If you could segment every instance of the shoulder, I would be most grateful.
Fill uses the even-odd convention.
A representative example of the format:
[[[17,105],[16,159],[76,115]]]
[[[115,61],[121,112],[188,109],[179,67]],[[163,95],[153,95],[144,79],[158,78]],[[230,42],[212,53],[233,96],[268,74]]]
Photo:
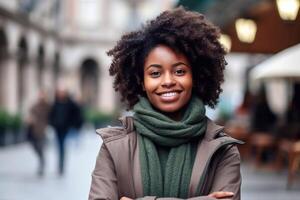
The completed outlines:
[[[228,135],[224,133],[224,127],[216,124],[215,122],[208,118],[207,119],[207,125],[206,132],[204,138],[209,141],[213,140],[217,138],[226,136]]]
[[[129,116],[126,116],[119,119],[120,120],[122,124],[121,126],[113,127],[107,126],[109,127],[98,129],[97,128],[96,133],[100,135],[104,143],[108,143],[108,142],[120,139],[125,137],[129,134],[130,134],[134,133],[133,118]]]
[[[221,138],[223,139],[221,140],[228,140],[228,139],[234,142],[239,144],[243,144],[244,142],[237,140],[226,133],[223,126],[218,125],[214,122],[211,119],[207,118],[207,127],[206,132],[204,138],[209,141],[215,140]]]
[[[108,128],[104,128],[98,129],[97,128],[96,133],[100,135],[102,139],[105,143],[118,138],[122,137],[126,135],[125,131],[123,127],[106,127]]]

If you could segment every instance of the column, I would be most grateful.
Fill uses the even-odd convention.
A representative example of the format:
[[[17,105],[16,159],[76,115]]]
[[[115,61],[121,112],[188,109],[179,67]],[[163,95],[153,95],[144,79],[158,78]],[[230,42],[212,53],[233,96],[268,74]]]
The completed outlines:
[[[4,105],[4,109],[5,109],[11,113],[17,113],[18,111],[18,75],[17,71],[18,67],[17,59],[13,56],[8,56],[8,58],[7,59],[3,61],[3,67],[2,65],[4,77],[3,75],[2,79],[3,77],[3,86],[2,84],[4,95],[3,99]]]
[[[27,64],[26,69],[25,75],[26,77],[26,87],[25,108],[25,112],[27,112],[30,107],[35,101],[37,97],[38,88],[37,75],[37,67],[36,60],[31,59]]]

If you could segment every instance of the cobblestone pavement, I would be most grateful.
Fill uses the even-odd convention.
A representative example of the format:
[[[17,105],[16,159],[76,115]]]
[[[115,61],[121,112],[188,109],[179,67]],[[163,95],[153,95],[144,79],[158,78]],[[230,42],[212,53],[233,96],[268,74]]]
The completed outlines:
[[[62,177],[58,176],[56,167],[57,163],[57,158],[53,134],[49,141],[46,154],[47,164],[46,172],[44,178],[39,178],[36,174],[37,160],[29,144],[25,143],[9,147],[0,148],[0,200],[41,200],[82,200],[87,199],[91,178],[90,174],[94,167],[95,160],[101,143],[100,138],[90,130],[83,133],[77,142],[73,138],[68,140],[68,144],[66,162],[66,174]],[[285,190],[286,178],[286,172],[277,173],[264,170],[257,171],[252,167],[247,164],[243,164],[242,171],[243,180],[242,191],[242,200],[299,200],[300,192],[300,175],[291,190]]]

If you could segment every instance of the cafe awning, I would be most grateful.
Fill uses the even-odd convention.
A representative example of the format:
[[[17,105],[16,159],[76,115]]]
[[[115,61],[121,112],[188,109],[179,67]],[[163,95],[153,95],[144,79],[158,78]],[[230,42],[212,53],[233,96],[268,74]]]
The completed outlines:
[[[280,79],[299,80],[300,82],[300,44],[298,44],[294,46],[280,52],[258,65],[250,72],[250,80],[253,81],[261,80],[276,79]]]

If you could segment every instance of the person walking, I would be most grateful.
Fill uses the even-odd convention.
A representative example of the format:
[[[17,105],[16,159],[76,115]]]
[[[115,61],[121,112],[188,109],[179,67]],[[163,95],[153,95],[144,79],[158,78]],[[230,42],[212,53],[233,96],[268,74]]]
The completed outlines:
[[[65,160],[66,140],[66,136],[73,124],[72,112],[73,106],[72,100],[70,98],[65,88],[62,87],[57,89],[55,97],[55,100],[51,108],[49,119],[50,120],[50,124],[54,128],[56,135],[58,150],[59,159],[58,160],[58,171],[59,175],[63,175],[64,174],[65,166]]]
[[[44,175],[45,163],[44,149],[45,145],[46,133],[46,128],[48,124],[48,117],[50,108],[50,104],[48,102],[46,94],[44,91],[40,91],[38,97],[37,102],[31,107],[28,120],[27,121],[28,133],[28,137],[30,142],[38,157],[39,163],[38,173],[39,177]]]
[[[69,138],[74,140],[75,144],[76,149],[77,148],[79,147],[81,130],[84,123],[83,111],[83,107],[79,97],[75,99],[71,99],[71,124],[72,126],[69,132]]]

